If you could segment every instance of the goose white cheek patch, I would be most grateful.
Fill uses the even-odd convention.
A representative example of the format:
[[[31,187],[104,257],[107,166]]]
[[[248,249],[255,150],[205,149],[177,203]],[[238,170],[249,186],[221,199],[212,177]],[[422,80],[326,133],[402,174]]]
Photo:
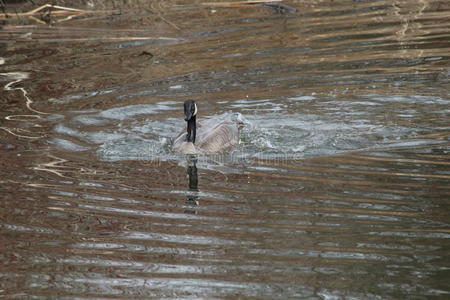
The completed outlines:
[[[197,112],[197,106],[195,102],[194,105],[194,111],[193,116],[196,116]]]

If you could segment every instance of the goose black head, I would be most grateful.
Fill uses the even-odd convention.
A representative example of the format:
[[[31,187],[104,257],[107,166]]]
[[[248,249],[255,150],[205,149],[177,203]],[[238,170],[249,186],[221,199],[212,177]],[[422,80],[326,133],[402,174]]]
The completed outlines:
[[[195,101],[191,99],[184,101],[184,107],[185,121],[187,121],[191,120],[191,118],[196,116],[197,112],[197,106]]]

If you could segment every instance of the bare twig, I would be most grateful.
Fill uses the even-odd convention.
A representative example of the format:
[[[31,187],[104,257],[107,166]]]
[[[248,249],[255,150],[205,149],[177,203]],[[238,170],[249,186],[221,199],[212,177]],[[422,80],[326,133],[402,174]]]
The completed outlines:
[[[76,12],[83,13],[88,11],[84,10],[72,8],[60,6],[48,4],[46,4],[42,6],[28,12],[24,13],[22,13],[23,16],[32,15],[38,13],[38,12],[47,8],[51,8],[58,9],[63,11],[72,12]]]
[[[48,4],[43,5],[35,9],[22,13],[7,14],[7,13],[0,14],[0,19],[10,17],[30,17],[37,14],[41,13],[43,10],[48,9],[55,9],[55,11],[52,11],[52,14],[57,15],[63,15],[76,13],[78,14],[89,13],[93,13],[93,11],[72,8]]]
[[[28,16],[29,18],[37,22],[38,23],[43,24],[47,24],[47,23],[33,16]]]
[[[177,30],[181,30],[180,28],[173,23],[166,19],[160,14],[158,14],[158,18],[159,17],[165,22],[173,27]]]

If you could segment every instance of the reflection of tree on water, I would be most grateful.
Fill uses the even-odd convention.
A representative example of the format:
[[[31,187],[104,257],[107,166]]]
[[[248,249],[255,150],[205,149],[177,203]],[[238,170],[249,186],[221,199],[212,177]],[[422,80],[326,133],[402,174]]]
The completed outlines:
[[[188,191],[186,195],[186,204],[193,207],[193,208],[199,204],[197,198],[198,200],[198,177],[196,164],[197,162],[197,157],[194,155],[188,155],[187,158],[187,162],[188,162],[187,166],[188,182]],[[187,209],[186,208],[185,213],[190,213],[194,214],[196,213],[195,209]]]

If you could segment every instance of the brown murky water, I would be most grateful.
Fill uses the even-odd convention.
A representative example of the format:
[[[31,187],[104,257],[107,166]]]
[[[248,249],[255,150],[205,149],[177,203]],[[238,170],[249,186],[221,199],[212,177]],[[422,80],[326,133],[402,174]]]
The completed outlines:
[[[0,219],[0,298],[122,299],[237,299],[382,299],[450,297],[450,201],[450,7],[447,1],[286,1],[296,12],[260,6],[226,7],[203,5],[201,1],[108,1],[93,1],[62,1],[58,4],[92,11],[72,14],[43,12],[31,18],[26,16],[3,18],[0,33],[1,136]],[[247,120],[239,148],[233,154],[192,158],[172,154],[169,141],[184,127],[181,102],[188,98],[198,99],[200,118],[231,110],[242,114]],[[29,2],[6,5],[7,11],[27,11],[38,7]]]

